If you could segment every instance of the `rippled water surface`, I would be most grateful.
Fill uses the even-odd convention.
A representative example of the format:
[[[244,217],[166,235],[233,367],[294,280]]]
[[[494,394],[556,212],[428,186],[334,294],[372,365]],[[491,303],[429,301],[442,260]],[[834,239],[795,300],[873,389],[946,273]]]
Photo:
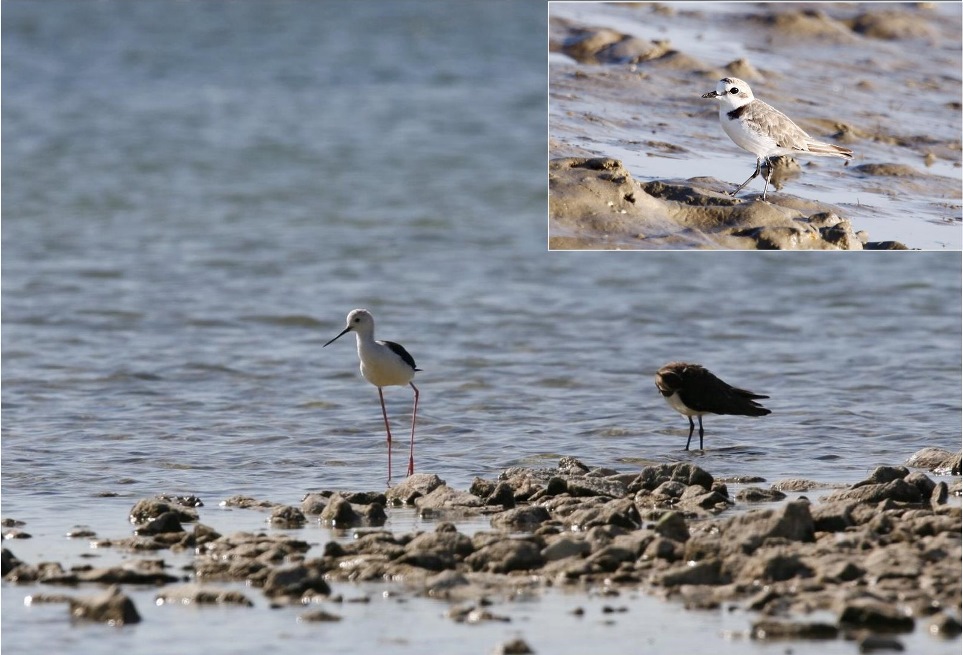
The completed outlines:
[[[202,519],[223,532],[261,526],[264,515],[217,510],[217,502],[238,493],[295,505],[312,488],[382,489],[387,458],[376,390],[361,379],[349,336],[322,350],[353,307],[370,308],[380,336],[404,343],[422,369],[416,466],[460,488],[513,464],[552,466],[561,454],[628,471],[650,462],[692,459],[711,472],[854,482],[879,463],[900,463],[921,446],[960,447],[960,255],[939,253],[879,253],[871,256],[723,253],[548,253],[545,249],[545,7],[540,3],[93,3],[12,1],[3,6],[3,516],[24,520],[34,538],[9,547],[27,562],[51,558],[78,565],[86,548],[62,537],[72,525],[87,525],[104,537],[127,536],[126,512],[137,499],[160,492],[197,494],[207,503]],[[239,628],[234,610],[152,609],[150,590],[134,590],[146,621],[132,631],[69,627],[63,606],[23,608],[25,589],[3,585],[3,646],[24,653],[51,642],[68,652],[150,652],[157,638],[217,651]],[[418,650],[418,635],[391,631],[416,616],[438,625],[441,649],[483,652],[514,632],[547,649],[574,599],[529,606],[534,618],[474,632],[439,617],[444,607],[425,602],[344,610],[356,619],[325,627],[327,643]],[[665,405],[653,385],[653,371],[673,358],[700,362],[731,382],[770,395],[768,418],[707,417],[706,454],[682,452],[688,424]],[[271,645],[317,643],[318,631],[294,625],[291,611],[263,614],[244,642],[256,653]],[[622,624],[644,613],[664,612],[673,645],[685,647],[689,622],[702,619],[711,635],[729,629],[725,617],[697,619],[670,605],[640,599]],[[402,474],[412,393],[399,387],[385,390],[397,433],[396,474]],[[328,532],[316,527],[305,538],[321,544]],[[398,528],[423,527],[398,514]],[[99,564],[120,555],[97,552]]]

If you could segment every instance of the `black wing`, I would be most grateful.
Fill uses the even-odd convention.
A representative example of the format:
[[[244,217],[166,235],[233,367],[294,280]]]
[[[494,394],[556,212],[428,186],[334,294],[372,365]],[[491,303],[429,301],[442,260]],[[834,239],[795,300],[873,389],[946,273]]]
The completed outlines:
[[[701,366],[693,364],[677,363],[668,365],[660,370],[657,383],[662,393],[667,396],[678,390],[680,400],[689,408],[698,412],[755,416],[762,416],[772,412],[754,401],[769,397],[731,386]]]
[[[420,371],[421,369],[417,368],[414,358],[408,353],[404,347],[397,343],[389,341],[380,341],[380,343],[386,346],[403,359],[413,370]]]

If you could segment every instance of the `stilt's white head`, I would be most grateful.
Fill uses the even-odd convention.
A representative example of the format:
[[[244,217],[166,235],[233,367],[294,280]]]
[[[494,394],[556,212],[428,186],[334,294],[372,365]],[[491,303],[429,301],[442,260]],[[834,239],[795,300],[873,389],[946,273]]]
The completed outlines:
[[[374,321],[370,312],[365,309],[354,309],[348,315],[346,321],[346,326],[342,332],[326,343],[323,347],[328,345],[336,340],[348,332],[355,332],[361,335],[369,335],[373,334],[374,328]]]

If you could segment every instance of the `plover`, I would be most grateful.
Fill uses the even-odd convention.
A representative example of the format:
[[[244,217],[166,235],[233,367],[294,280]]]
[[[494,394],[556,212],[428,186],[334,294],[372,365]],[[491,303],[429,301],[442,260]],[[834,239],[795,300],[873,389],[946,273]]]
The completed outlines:
[[[702,417],[706,413],[717,414],[760,416],[770,414],[771,410],[765,408],[754,401],[768,397],[729,385],[700,365],[681,362],[672,362],[659,369],[655,377],[656,386],[669,405],[678,412],[689,418],[690,429],[685,450],[688,450],[694,430],[693,416],[698,416],[699,422],[700,450],[702,450],[704,433]]]
[[[392,438],[382,388],[386,386],[411,386],[414,392],[414,403],[412,416],[410,449],[407,476],[414,474],[414,461],[413,457],[415,425],[419,396],[419,390],[411,381],[418,369],[412,356],[399,344],[393,342],[374,339],[374,320],[370,312],[364,309],[355,309],[348,314],[346,326],[343,331],[323,345],[325,347],[348,332],[355,332],[362,376],[370,383],[378,388],[387,435],[388,457],[388,481],[390,485],[392,468],[391,463],[391,446]]]
[[[769,170],[762,197],[764,201],[772,175],[771,157],[805,155],[841,157],[852,160],[852,151],[836,145],[817,141],[794,123],[791,119],[765,102],[755,98],[749,86],[745,81],[735,78],[723,78],[718,82],[716,90],[704,94],[701,98],[716,98],[719,102],[719,117],[723,129],[735,144],[757,156],[755,172],[730,195],[735,195],[760,174],[763,161],[767,163]]]

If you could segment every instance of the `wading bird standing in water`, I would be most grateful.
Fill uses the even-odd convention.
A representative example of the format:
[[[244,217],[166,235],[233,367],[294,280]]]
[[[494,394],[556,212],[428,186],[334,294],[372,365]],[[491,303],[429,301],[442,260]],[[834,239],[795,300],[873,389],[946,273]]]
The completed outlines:
[[[348,332],[355,332],[361,373],[368,382],[377,387],[381,404],[387,435],[388,457],[388,482],[391,482],[391,453],[392,437],[382,389],[386,386],[411,386],[414,392],[414,403],[412,415],[410,448],[407,475],[414,474],[414,439],[416,418],[419,396],[419,390],[412,382],[415,372],[419,371],[413,358],[401,345],[393,342],[374,339],[374,321],[372,316],[366,309],[355,309],[348,314],[346,328],[322,347],[327,346]]]
[[[673,362],[664,366],[656,372],[655,380],[656,386],[669,405],[678,412],[689,418],[690,429],[685,450],[688,450],[694,430],[693,416],[698,416],[699,422],[700,450],[703,450],[704,431],[701,417],[706,413],[753,416],[763,416],[772,412],[754,401],[768,398],[768,396],[756,394],[746,390],[733,387],[720,379],[700,365],[678,362]]]

